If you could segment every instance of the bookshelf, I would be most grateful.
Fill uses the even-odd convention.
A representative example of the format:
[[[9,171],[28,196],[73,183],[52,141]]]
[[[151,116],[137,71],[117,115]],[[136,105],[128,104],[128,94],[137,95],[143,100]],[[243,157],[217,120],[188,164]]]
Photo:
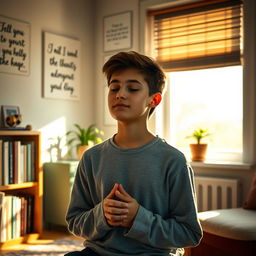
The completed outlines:
[[[22,222],[26,217],[26,224],[22,225],[23,227],[22,232],[18,232],[10,238],[10,234],[0,240],[0,248],[7,248],[13,245],[24,243],[37,239],[42,232],[42,219],[43,211],[42,206],[43,198],[43,175],[41,161],[41,139],[40,132],[32,131],[12,131],[0,130],[0,141],[2,141],[0,161],[0,170],[3,174],[0,178],[0,192],[5,193],[4,197],[19,198],[24,198],[23,201],[28,201],[25,205],[25,211],[23,210],[26,214],[22,213],[22,216],[19,221]],[[4,142],[9,142],[9,148],[8,153],[4,153]],[[6,173],[6,168],[5,164],[8,155],[9,166],[8,164],[9,176]],[[17,150],[15,145],[18,140],[20,145]],[[17,231],[19,224],[17,224],[13,229]],[[6,208],[10,208],[2,206],[2,211]],[[27,223],[29,223],[29,229],[27,229]],[[26,209],[30,207],[30,212]],[[9,177],[6,180],[6,174]],[[31,203],[32,206],[26,206]],[[33,146],[25,146],[29,144]],[[21,153],[24,149],[25,153]],[[31,158],[27,158],[29,154]],[[28,170],[30,170],[30,174],[28,174]],[[25,172],[22,175],[21,172]],[[19,209],[16,205],[15,207]]]

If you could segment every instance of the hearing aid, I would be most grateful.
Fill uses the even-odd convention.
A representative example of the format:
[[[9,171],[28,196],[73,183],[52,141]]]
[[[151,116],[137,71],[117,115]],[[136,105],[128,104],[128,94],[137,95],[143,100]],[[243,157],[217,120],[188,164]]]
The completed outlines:
[[[152,100],[151,105],[152,103],[155,107],[156,106],[160,103],[162,99],[162,95],[160,93],[156,93],[158,94],[155,94]]]

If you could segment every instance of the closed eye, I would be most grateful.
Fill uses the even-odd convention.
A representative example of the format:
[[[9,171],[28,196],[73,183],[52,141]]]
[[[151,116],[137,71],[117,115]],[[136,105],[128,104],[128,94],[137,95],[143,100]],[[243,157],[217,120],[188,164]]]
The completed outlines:
[[[109,86],[109,90],[112,92],[116,92],[120,89],[120,85],[118,84],[114,81],[110,83]]]
[[[116,92],[120,89],[118,88],[110,88],[110,91],[112,92]]]
[[[141,89],[135,88],[128,88],[128,91],[132,92],[136,92],[140,90]]]

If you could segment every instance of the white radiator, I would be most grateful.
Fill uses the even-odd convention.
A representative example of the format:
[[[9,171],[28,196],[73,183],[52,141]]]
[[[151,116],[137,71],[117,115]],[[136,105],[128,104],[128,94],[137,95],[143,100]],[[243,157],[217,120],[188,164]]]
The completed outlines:
[[[199,212],[203,211],[219,209],[234,208],[238,207],[239,180],[231,178],[225,178],[207,177],[195,176],[195,184],[197,199],[198,210]]]

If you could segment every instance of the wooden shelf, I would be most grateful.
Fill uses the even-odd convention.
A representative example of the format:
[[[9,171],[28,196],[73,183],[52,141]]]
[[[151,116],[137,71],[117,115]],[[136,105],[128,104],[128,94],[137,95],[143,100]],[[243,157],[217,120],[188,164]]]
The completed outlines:
[[[19,130],[15,131],[17,130],[0,130],[0,135],[3,136],[17,136],[19,135],[24,136],[28,136],[35,135],[37,136],[41,133],[36,131]]]
[[[31,188],[36,186],[39,184],[36,182],[24,182],[26,183],[17,184],[13,184],[2,186],[0,186],[0,191],[4,191],[15,190],[20,189]]]
[[[34,146],[34,151],[35,155],[34,162],[35,174],[34,181],[16,184],[0,185],[0,191],[1,191],[9,195],[33,195],[34,199],[33,216],[33,228],[32,233],[30,233],[20,237],[8,240],[4,242],[0,243],[0,248],[7,248],[11,246],[23,243],[30,241],[35,240],[40,236],[42,232],[43,216],[42,201],[43,203],[43,174],[41,160],[41,137],[40,132],[32,131],[27,131],[19,130],[15,131],[11,130],[0,130],[0,140],[7,141],[33,142]]]

